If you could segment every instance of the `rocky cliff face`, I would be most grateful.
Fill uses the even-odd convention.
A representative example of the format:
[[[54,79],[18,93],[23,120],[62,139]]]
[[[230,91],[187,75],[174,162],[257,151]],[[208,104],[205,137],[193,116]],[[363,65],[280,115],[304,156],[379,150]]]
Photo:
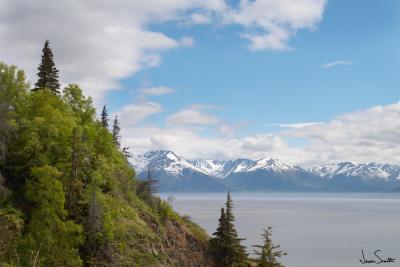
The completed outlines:
[[[165,226],[166,228],[166,233],[164,239],[164,243],[161,248],[165,253],[168,256],[167,261],[164,266],[189,267],[217,267],[213,256],[207,252],[207,244],[193,235],[192,231],[185,225],[183,225],[175,221],[168,221]]]
[[[163,267],[217,267],[216,259],[208,250],[208,242],[210,238],[202,228],[185,216],[181,217],[171,209],[166,216],[154,217],[150,216],[144,212],[140,216],[141,221],[145,222],[148,228],[153,234],[153,238],[145,238],[140,246],[143,254],[147,255],[146,257],[152,260],[146,260],[136,263],[141,264],[146,264],[146,266]]]
[[[209,253],[207,248],[208,238],[205,234],[202,229],[190,222],[180,221],[169,219],[163,224],[163,230],[161,232],[157,224],[150,223],[149,225],[153,230],[154,232],[158,232],[160,239],[155,242],[147,243],[145,252],[160,260],[152,266],[163,267],[216,267],[218,266],[213,255]]]

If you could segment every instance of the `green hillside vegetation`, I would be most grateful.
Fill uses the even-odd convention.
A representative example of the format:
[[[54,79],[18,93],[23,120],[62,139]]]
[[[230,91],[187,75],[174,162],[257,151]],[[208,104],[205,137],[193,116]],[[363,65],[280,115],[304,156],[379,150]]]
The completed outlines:
[[[187,216],[182,217],[175,212],[168,203],[155,196],[157,180],[152,177],[150,165],[147,180],[139,180],[128,161],[130,155],[128,146],[121,148],[119,117],[115,116],[110,130],[106,105],[102,109],[100,120],[96,119],[96,112],[90,97],[85,97],[80,87],[73,84],[65,87],[61,95],[58,73],[48,41],[46,41],[38,71],[38,80],[32,90],[22,70],[0,63],[0,267],[41,266],[143,266],[211,267],[282,266],[274,259],[286,254],[275,250],[280,247],[273,245],[269,228],[265,235],[266,240],[256,262],[249,258],[234,226],[233,203],[230,192],[227,196],[226,207],[222,209],[218,227],[212,239]]]
[[[181,218],[167,203],[154,196],[148,196],[146,182],[137,180],[125,154],[119,148],[110,132],[97,117],[90,97],[85,97],[78,85],[70,85],[64,89],[61,97],[56,91],[43,88],[30,91],[31,86],[26,82],[25,73],[15,67],[0,63],[0,239],[0,266],[208,266],[212,265],[206,251],[207,243],[209,238],[203,230],[189,220]]]

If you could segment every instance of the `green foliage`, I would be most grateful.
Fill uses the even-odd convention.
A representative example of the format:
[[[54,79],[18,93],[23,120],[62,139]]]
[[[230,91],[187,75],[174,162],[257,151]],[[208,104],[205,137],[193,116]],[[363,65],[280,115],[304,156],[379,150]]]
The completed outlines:
[[[83,242],[82,233],[82,227],[69,220],[65,220],[67,213],[64,208],[65,197],[62,184],[58,179],[62,174],[52,166],[44,166],[32,168],[32,180],[28,181],[26,187],[26,197],[36,207],[32,210],[30,221],[27,227],[27,233],[21,243],[22,261],[25,265],[33,265],[34,263],[45,266],[81,266],[82,262],[78,254],[78,246]]]
[[[95,119],[95,111],[91,99],[84,96],[78,85],[70,85],[64,89],[62,98],[49,90],[39,90],[29,91],[23,72],[0,63],[0,108],[4,111],[0,115],[0,266],[159,266],[168,262],[164,247],[167,236],[166,225],[172,225],[171,220],[179,224],[186,232],[181,235],[197,238],[205,244],[208,238],[205,232],[192,222],[185,221],[165,202],[146,191],[146,197],[137,194],[141,183],[135,179],[135,172],[127,161],[127,157],[119,149],[119,126],[118,119],[114,125],[114,133],[110,133],[103,124]]]
[[[211,250],[216,256],[220,260],[220,264],[227,267],[236,266],[247,266],[247,254],[245,248],[240,242],[244,239],[239,238],[236,230],[234,225],[233,204],[230,192],[228,192],[226,204],[226,207],[221,209],[221,213],[217,230],[213,235],[215,236],[210,242],[210,246]]]
[[[272,240],[271,235],[272,237],[272,227],[268,226],[267,228],[263,230],[262,236],[263,240],[263,245],[255,245],[255,247],[259,250],[255,250],[254,254],[258,256],[257,262],[259,267],[284,267],[284,265],[279,262],[278,259],[283,256],[288,254],[285,252],[280,250],[280,245],[275,245]]]
[[[60,90],[60,85],[58,79],[58,71],[55,66],[53,59],[53,54],[51,49],[49,45],[49,41],[46,40],[42,51],[42,55],[41,62],[38,68],[38,72],[37,74],[39,78],[35,85],[34,91],[42,89],[46,89],[50,90],[54,94],[59,95],[60,93],[59,88]]]
[[[63,91],[63,99],[66,104],[70,107],[75,115],[80,120],[78,124],[83,124],[92,122],[94,118],[95,114],[95,110],[92,105],[92,100],[90,97],[88,98],[85,97],[81,89],[78,85],[68,85]]]
[[[17,107],[18,101],[23,98],[29,86],[25,81],[25,75],[23,71],[18,69],[14,66],[8,66],[0,62],[0,161],[4,159],[6,151],[6,144],[11,133],[14,127],[9,121],[14,118]]]
[[[6,206],[0,209],[0,262],[8,262],[16,264],[19,262],[18,255],[15,254],[18,240],[21,236],[22,232],[24,226],[23,215],[20,211],[14,208],[9,206]]]

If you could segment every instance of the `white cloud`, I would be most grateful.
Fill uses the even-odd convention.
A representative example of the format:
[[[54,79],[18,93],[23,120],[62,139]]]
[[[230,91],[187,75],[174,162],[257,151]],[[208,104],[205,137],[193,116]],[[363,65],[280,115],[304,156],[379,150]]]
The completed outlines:
[[[172,93],[176,91],[172,88],[167,87],[163,86],[158,86],[156,87],[152,87],[144,88],[140,89],[140,94],[143,96],[159,96]]]
[[[314,29],[316,25],[322,18],[324,10],[327,0],[256,0],[254,1],[242,0],[238,9],[230,11],[230,15],[225,18],[226,23],[235,23],[244,27],[248,32],[242,35],[251,41],[250,49],[255,50],[286,50],[290,49],[288,42],[292,36],[296,34],[298,30],[305,29]]]
[[[161,149],[172,150],[183,155],[195,157],[199,155],[206,156],[214,155],[219,152],[215,148],[219,146],[220,144],[218,139],[204,138],[191,129],[176,127],[170,127],[164,128],[152,126],[148,126],[146,127],[141,127],[135,128],[135,127],[123,129],[123,142],[129,146],[136,149],[132,153],[143,153],[150,150]]]
[[[334,67],[340,65],[352,65],[353,63],[353,61],[340,60],[338,61],[330,62],[322,65],[321,67],[324,69],[326,69]]]
[[[167,117],[166,121],[168,125],[178,125],[182,126],[189,125],[212,125],[216,124],[220,121],[217,117],[210,115],[200,110],[203,109],[196,106],[184,109]]]
[[[289,48],[288,41],[299,29],[312,29],[322,17],[326,0],[269,0],[241,1],[239,7],[234,6],[223,0],[180,0],[168,1],[156,0],[110,1],[106,0],[92,1],[66,0],[55,1],[49,0],[0,0],[0,60],[10,64],[16,64],[27,71],[28,77],[34,82],[36,78],[36,68],[40,59],[40,52],[45,39],[49,39],[55,56],[55,62],[60,71],[60,78],[63,83],[76,83],[81,85],[87,94],[93,96],[96,102],[100,102],[107,91],[119,89],[119,80],[129,77],[142,68],[158,66],[161,62],[161,54],[171,49],[186,46],[193,46],[195,40],[189,36],[173,38],[163,33],[150,30],[147,26],[167,22],[185,22],[197,24],[237,24],[243,28],[242,36],[251,41],[250,48],[254,50],[284,50]]]
[[[142,68],[157,66],[161,61],[160,53],[181,46],[192,46],[194,42],[193,38],[186,36],[176,39],[170,37],[163,33],[149,30],[146,25],[168,21],[173,21],[179,19],[181,13],[188,12],[194,8],[212,10],[218,10],[224,7],[224,2],[220,0],[211,0],[205,1],[191,0],[162,1],[158,0],[138,1],[110,1],[106,0],[94,1],[62,0],[58,1],[46,0],[37,1],[27,0],[0,0],[0,60],[10,64],[16,64],[27,71],[28,77],[35,82],[36,76],[36,68],[39,63],[41,50],[45,40],[49,38],[55,57],[55,62],[60,71],[60,78],[63,83],[78,83],[98,102],[108,90],[119,89],[119,80],[130,76]]]
[[[189,24],[196,24],[203,25],[212,23],[213,18],[212,18],[210,14],[204,13],[193,13],[192,15],[191,13]]]
[[[195,42],[193,38],[191,37],[182,37],[184,38],[180,39],[180,44],[183,46],[193,46]]]
[[[243,34],[242,36],[247,39],[251,41],[250,49],[254,51],[263,50],[279,50],[283,51],[287,50],[291,50],[287,43],[291,36],[289,32],[285,29],[278,27],[271,27],[270,31],[266,34]]]
[[[319,125],[324,124],[321,122],[304,122],[300,123],[288,123],[274,124],[270,124],[270,126],[275,126],[283,128],[296,129],[298,129],[303,128],[308,126]]]
[[[151,102],[147,101],[148,102],[141,102],[130,104],[124,106],[116,113],[118,116],[122,126],[127,127],[131,126],[143,121],[150,116],[159,113],[163,111],[163,110],[160,104],[155,102]]]
[[[231,134],[231,130],[222,123],[219,131],[228,131],[228,135],[216,136],[204,136],[194,127],[180,127],[179,120],[177,124],[170,124],[165,127],[128,127],[124,133],[124,142],[137,150],[133,153],[139,153],[155,149],[169,149],[185,156],[194,157],[221,158],[250,158],[255,159],[265,156],[273,156],[305,167],[323,163],[343,161],[364,162],[374,161],[388,163],[400,163],[400,148],[399,144],[400,136],[400,103],[383,106],[378,106],[368,109],[344,114],[324,123],[305,123],[282,125],[286,129],[282,132],[253,134],[236,138]],[[306,145],[298,146],[287,141],[292,138],[299,138],[307,140]],[[184,123],[190,123],[184,115],[182,119]],[[214,116],[210,123],[220,120]]]
[[[378,106],[365,110],[349,113],[338,117],[326,123],[318,125],[313,125],[295,130],[289,134],[292,136],[310,139],[311,143],[305,148],[310,155],[308,158],[317,161],[351,161],[362,162],[373,161],[393,163],[400,163],[400,148],[399,144],[400,136],[400,103],[383,106]]]

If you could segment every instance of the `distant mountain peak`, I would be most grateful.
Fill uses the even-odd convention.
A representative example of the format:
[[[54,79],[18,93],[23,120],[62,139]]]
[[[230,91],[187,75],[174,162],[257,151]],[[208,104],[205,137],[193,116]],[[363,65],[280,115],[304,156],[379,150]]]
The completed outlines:
[[[253,165],[242,171],[249,172],[255,171],[263,169],[271,170],[277,172],[281,172],[296,169],[296,167],[285,162],[271,157],[272,156],[268,156],[255,161]]]
[[[187,159],[167,150],[159,150],[157,151],[150,151],[142,155],[133,155],[131,162],[140,177],[146,177],[148,165],[156,176],[164,181],[163,186],[169,190],[177,190],[181,188],[206,188],[210,190],[217,188],[224,190],[229,187],[247,190],[321,190],[355,191],[360,190],[375,191],[391,189],[400,185],[400,165],[383,164],[372,162],[360,164],[349,162],[342,162],[326,164],[314,167],[307,170],[278,159],[268,156],[256,160],[246,159],[225,160],[213,159]]]
[[[164,150],[159,150],[157,151],[150,151],[142,155],[137,155],[132,158],[131,162],[138,172],[143,172],[149,166],[151,170],[156,171],[163,170],[170,174],[178,175],[182,174],[183,170],[188,169],[194,171],[203,173],[208,175],[209,174],[193,165],[189,161],[184,158],[179,156],[172,151]]]
[[[400,166],[396,165],[378,163],[374,162],[363,163],[359,164],[348,162],[339,162],[323,165],[317,166],[309,169],[309,171],[322,177],[331,178],[336,176],[359,177],[366,179],[400,179]]]

